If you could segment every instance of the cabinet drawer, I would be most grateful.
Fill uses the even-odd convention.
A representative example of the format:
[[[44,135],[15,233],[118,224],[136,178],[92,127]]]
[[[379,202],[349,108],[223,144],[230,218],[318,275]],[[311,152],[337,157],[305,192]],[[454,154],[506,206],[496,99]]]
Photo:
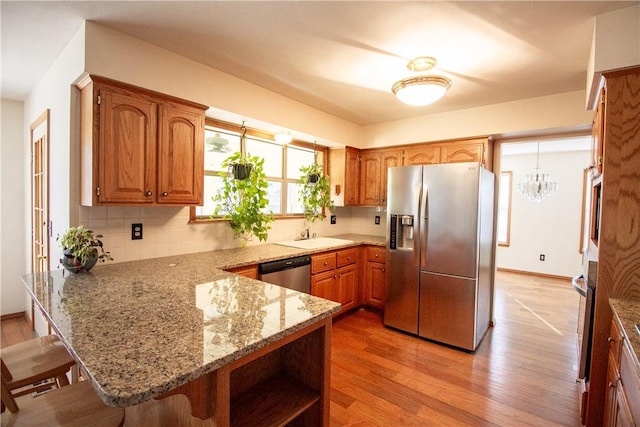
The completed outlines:
[[[338,268],[349,265],[357,263],[358,253],[358,248],[352,248],[350,249],[341,250],[336,252],[337,260],[337,266]]]
[[[369,246],[371,247],[367,247],[367,259],[368,261],[379,262],[386,262],[386,248],[382,247]]]
[[[311,271],[313,275],[314,274],[325,271],[332,270],[336,268],[336,255],[334,251],[330,253],[325,253],[317,255],[312,255],[311,259],[312,259]]]
[[[618,323],[614,315],[611,324],[610,337],[608,338],[610,351],[618,367],[620,363],[620,351],[621,351],[624,338],[621,328]]]

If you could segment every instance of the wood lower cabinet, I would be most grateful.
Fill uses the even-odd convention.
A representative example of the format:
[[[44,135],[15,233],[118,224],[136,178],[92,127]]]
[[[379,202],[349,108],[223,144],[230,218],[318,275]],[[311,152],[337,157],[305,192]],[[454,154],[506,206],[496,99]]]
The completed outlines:
[[[359,305],[358,292],[358,272],[359,248],[351,248],[312,255],[311,274],[311,294],[323,298],[338,302],[342,304],[342,309],[336,315],[349,311]]]
[[[256,264],[249,265],[227,269],[225,271],[243,276],[252,279],[259,279],[258,265]]]
[[[201,205],[203,201],[204,169],[204,118],[205,106],[97,76],[88,76],[79,83],[81,107],[81,204],[87,206],[110,205]]]
[[[365,248],[366,252],[365,283],[364,281],[365,293],[365,304],[375,308],[384,309],[386,294],[386,248],[374,246],[370,246]]]
[[[622,327],[614,316],[611,326],[611,333],[609,339],[610,348],[608,360],[607,383],[607,389],[605,397],[604,426],[633,426],[640,425],[640,373],[636,367],[629,345],[622,331]]]

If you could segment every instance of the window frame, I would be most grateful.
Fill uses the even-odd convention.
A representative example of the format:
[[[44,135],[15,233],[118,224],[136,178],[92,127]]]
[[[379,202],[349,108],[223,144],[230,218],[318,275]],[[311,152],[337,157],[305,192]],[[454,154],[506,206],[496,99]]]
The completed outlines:
[[[499,228],[501,209],[500,197],[504,191],[502,183],[503,177],[508,177],[509,182],[507,195],[506,220],[506,240],[502,241],[500,240],[499,229],[496,230],[496,239],[498,246],[505,247],[510,247],[510,241],[511,216],[512,206],[513,184],[513,171],[500,171],[500,183],[499,188],[497,222],[496,220],[497,228]]]
[[[283,145],[282,156],[282,177],[278,178],[274,177],[267,177],[270,182],[281,182],[283,196],[281,200],[281,207],[283,211],[286,210],[288,198],[286,187],[289,182],[300,183],[300,180],[287,179],[286,175],[287,163],[287,146],[291,146],[315,151],[314,160],[322,164],[324,173],[327,173],[327,162],[323,160],[328,158],[328,147],[315,144],[300,140],[294,139],[290,143]],[[205,117],[205,129],[212,128],[216,128],[239,134],[243,133],[248,137],[255,140],[261,140],[267,143],[277,144],[275,141],[275,134],[262,130],[248,127],[208,117]],[[196,215],[196,206],[190,206],[189,223],[207,223],[212,222],[225,221],[222,216],[214,218]],[[305,218],[303,213],[296,214],[284,213],[274,214],[274,219],[294,219]],[[246,154],[246,140],[241,142],[241,151]],[[204,175],[207,175],[206,170]]]

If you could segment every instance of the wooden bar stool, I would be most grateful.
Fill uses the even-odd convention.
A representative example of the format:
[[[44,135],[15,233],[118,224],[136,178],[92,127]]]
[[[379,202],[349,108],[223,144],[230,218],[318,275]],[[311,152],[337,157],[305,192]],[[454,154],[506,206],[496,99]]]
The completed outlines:
[[[88,381],[81,381],[43,394],[33,399],[21,401],[19,409],[15,400],[6,387],[4,378],[1,379],[2,397],[6,401],[6,405],[10,412],[2,415],[0,425],[8,427],[32,426],[101,427],[123,426],[125,412],[124,408],[108,407],[100,400]]]
[[[71,368],[76,363],[55,334],[46,336],[32,339],[4,348],[0,352],[0,358],[2,362],[2,378],[8,390],[14,398],[20,396],[48,389],[55,385],[60,388],[69,384],[66,374]],[[3,392],[2,399],[2,409],[4,412],[5,397]]]

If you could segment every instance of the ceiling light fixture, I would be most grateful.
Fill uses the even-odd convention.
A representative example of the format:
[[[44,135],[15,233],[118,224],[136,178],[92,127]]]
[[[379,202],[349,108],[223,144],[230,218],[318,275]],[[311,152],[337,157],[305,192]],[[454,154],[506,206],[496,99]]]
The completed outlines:
[[[291,142],[293,138],[290,132],[288,131],[281,131],[283,132],[276,133],[274,136],[274,141],[279,144],[283,145],[287,144]]]
[[[452,84],[451,80],[443,76],[427,74],[420,74],[413,77],[406,78],[398,81],[392,86],[392,92],[403,102],[409,105],[416,106],[422,106],[430,104],[438,100],[445,94]],[[424,56],[413,59],[407,64],[407,68],[411,71],[415,73],[425,72],[430,70],[436,65],[437,61],[434,57]]]
[[[528,174],[527,173],[524,181],[517,184],[516,189],[528,199],[534,202],[539,203],[554,192],[558,190],[558,183],[551,181],[549,173],[542,173],[539,165],[540,143],[539,141],[537,144],[537,152],[536,167],[532,173]]]

